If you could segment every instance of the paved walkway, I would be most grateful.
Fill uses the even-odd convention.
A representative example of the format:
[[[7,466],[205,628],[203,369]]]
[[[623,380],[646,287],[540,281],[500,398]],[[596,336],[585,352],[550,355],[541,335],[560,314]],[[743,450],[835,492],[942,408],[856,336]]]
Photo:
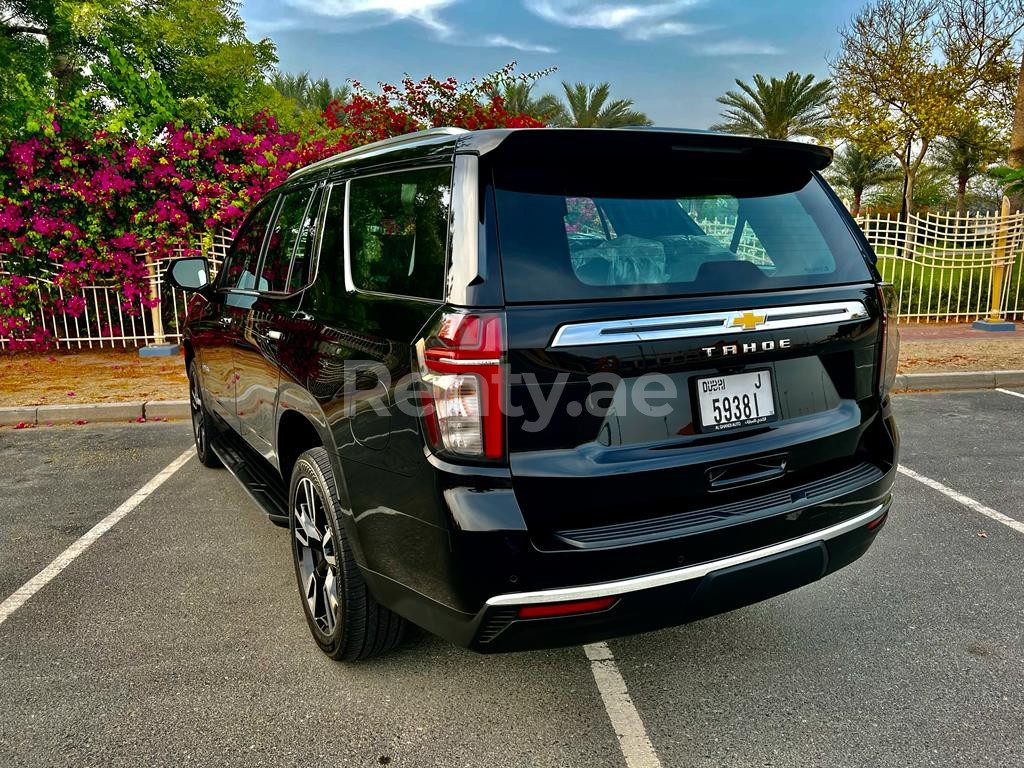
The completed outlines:
[[[1024,324],[1017,322],[1017,330],[1013,332],[996,332],[975,330],[969,323],[958,324],[932,323],[900,323],[899,328],[902,341],[922,341],[954,339],[992,340],[1005,339],[1024,339]]]

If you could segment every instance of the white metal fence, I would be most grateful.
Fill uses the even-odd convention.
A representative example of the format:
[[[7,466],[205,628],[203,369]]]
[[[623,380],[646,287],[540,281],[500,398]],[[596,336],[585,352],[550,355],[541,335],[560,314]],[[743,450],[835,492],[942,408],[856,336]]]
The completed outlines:
[[[879,258],[879,268],[884,278],[892,282],[900,298],[900,320],[917,322],[966,322],[996,314],[1011,320],[1024,320],[1024,293],[1022,283],[1024,247],[1024,213],[1009,213],[1008,205],[999,213],[970,213],[963,215],[936,213],[912,215],[901,221],[897,216],[865,215],[856,219]]]
[[[37,297],[39,324],[55,338],[60,349],[82,349],[142,346],[151,343],[178,343],[182,337],[180,325],[185,316],[187,297],[166,283],[164,273],[169,259],[147,260],[151,270],[147,282],[150,296],[160,297],[160,304],[154,308],[146,307],[143,299],[128,303],[116,288],[108,285],[87,285],[73,291],[65,290],[53,280],[52,271],[47,276],[30,278]],[[223,232],[214,236],[205,253],[214,272],[219,268],[231,242],[230,234]],[[81,312],[54,312],[54,308],[78,302]],[[6,349],[11,341],[0,334],[0,350]],[[5,265],[0,260],[0,274],[6,274]]]
[[[1002,317],[1024,321],[1024,213],[1010,213],[1005,207],[1002,212],[957,214],[930,213],[901,220],[897,216],[865,215],[856,219],[878,255],[881,274],[893,283],[900,297],[900,320],[914,322],[967,322],[990,315],[994,289]],[[187,299],[163,280],[167,260],[152,260],[148,286],[161,301],[155,309],[146,308],[141,300],[127,308],[115,287],[91,284],[69,294],[48,277],[33,278],[40,304],[39,319],[61,348],[72,349],[138,346],[155,342],[179,342]],[[771,263],[749,227],[742,233],[737,249],[740,257],[759,263]],[[699,223],[708,234],[728,244],[735,228],[735,219],[700,219]],[[220,232],[204,251],[217,270],[230,244],[230,235]],[[52,310],[66,303],[74,297],[83,308],[77,315]],[[10,344],[0,335],[0,351]]]

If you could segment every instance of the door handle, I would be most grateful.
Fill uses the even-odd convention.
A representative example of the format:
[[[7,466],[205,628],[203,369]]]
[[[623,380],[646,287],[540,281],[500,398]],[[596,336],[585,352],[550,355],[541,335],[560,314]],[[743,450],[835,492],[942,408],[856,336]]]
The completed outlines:
[[[271,329],[266,331],[266,335],[269,339],[274,340],[279,340],[283,337],[283,333],[280,331]]]

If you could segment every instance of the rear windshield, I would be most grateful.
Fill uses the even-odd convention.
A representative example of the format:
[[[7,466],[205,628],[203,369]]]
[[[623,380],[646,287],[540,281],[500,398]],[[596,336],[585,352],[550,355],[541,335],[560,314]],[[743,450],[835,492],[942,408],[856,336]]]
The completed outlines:
[[[667,167],[620,170],[569,165],[495,170],[497,228],[507,301],[518,302],[742,292],[869,281],[871,275],[860,248],[817,177],[800,169],[760,168],[756,173],[740,168],[711,169],[708,163],[679,164]]]

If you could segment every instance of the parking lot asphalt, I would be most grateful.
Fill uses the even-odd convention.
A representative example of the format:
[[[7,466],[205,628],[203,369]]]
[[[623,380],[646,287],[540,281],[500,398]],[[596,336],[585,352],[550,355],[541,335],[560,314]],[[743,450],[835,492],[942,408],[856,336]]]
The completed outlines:
[[[308,636],[295,588],[286,533],[270,524],[227,472],[203,469],[193,458],[0,625],[0,766],[299,765],[376,766],[619,766],[627,764],[582,648],[481,657],[420,633],[390,656],[357,665],[340,665],[324,658]],[[691,625],[608,642],[661,766],[963,766],[1024,764],[1024,577],[1024,535],[902,475],[889,522],[871,551],[857,563],[820,582],[769,601]],[[0,432],[5,479],[0,486],[0,602],[190,446],[188,424],[95,425]],[[901,395],[896,405],[903,436],[902,464],[1018,520],[1024,520],[1024,398],[991,392]]]

